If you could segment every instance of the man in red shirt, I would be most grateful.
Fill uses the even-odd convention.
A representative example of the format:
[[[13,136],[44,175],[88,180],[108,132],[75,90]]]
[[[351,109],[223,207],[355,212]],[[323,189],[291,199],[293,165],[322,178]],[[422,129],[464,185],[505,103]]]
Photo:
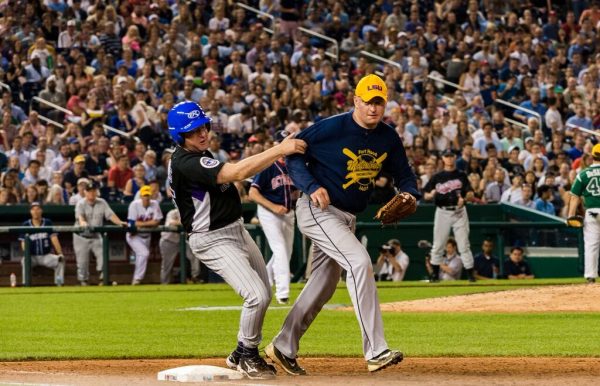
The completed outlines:
[[[116,188],[119,192],[123,193],[126,184],[129,179],[133,177],[133,172],[129,165],[129,158],[125,155],[118,155],[117,158],[117,163],[110,168],[108,176],[108,188]]]

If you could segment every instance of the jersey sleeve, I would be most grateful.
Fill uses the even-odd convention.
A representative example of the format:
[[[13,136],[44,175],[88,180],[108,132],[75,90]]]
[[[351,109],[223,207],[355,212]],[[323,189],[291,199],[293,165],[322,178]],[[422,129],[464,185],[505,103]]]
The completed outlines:
[[[181,174],[192,182],[211,187],[217,187],[217,177],[224,164],[217,160],[206,156],[202,156],[195,154],[191,154],[184,156],[176,163],[176,167]]]
[[[158,221],[162,220],[164,216],[163,215],[162,211],[158,202],[156,201],[154,201],[156,215],[155,220],[159,220]]]
[[[583,194],[584,184],[582,180],[582,173],[580,172],[575,179],[571,188],[571,193],[577,196],[581,196]]]
[[[432,191],[437,183],[437,174],[434,174],[429,180],[423,189],[423,192],[428,192]]]
[[[137,200],[133,201],[132,201],[128,208],[127,220],[131,225],[132,221],[134,224],[137,218]]]
[[[261,191],[265,191],[268,186],[267,184],[268,180],[268,176],[267,176],[269,168],[266,169],[260,172],[253,178],[251,186]]]
[[[462,189],[461,190],[462,197],[465,197],[467,193],[473,191],[473,189],[469,180],[468,179],[467,175],[465,173],[461,172]]]
[[[20,233],[18,236],[18,240],[20,241],[24,241],[25,239],[25,233]],[[22,223],[23,228],[24,227],[26,227],[30,226],[28,222],[30,221],[28,220],[27,220]]]
[[[111,219],[115,214],[111,207],[108,204],[104,199],[101,199],[102,205],[104,209],[104,217],[107,221]]]
[[[391,151],[390,157],[385,161],[382,169],[393,177],[395,186],[402,192],[407,192],[414,196],[416,199],[420,199],[421,195],[417,188],[417,184],[416,177],[408,161],[404,147],[400,139],[396,134],[394,139],[395,145]]]
[[[294,154],[286,157],[286,161],[290,177],[296,186],[303,192],[309,195],[313,193],[321,187],[321,186],[309,170],[307,164],[310,160],[311,156],[311,145],[317,143],[319,140],[319,130],[323,124],[324,120],[315,124],[298,134],[295,138],[304,140],[307,144],[307,148],[305,154]]]

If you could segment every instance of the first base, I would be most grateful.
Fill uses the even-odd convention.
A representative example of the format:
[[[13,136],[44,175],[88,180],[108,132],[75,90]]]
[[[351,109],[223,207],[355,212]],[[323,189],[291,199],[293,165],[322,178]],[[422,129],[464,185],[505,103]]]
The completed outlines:
[[[211,381],[234,380],[244,379],[244,375],[237,371],[216,366],[204,365],[190,365],[166,370],[159,372],[157,378],[160,381],[189,382],[202,382]]]

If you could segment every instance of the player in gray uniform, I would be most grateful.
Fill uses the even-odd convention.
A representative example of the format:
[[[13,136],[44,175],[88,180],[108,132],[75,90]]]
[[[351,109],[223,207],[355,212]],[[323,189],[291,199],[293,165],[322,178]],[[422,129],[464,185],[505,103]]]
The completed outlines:
[[[168,180],[171,196],[180,213],[183,226],[187,233],[191,250],[206,266],[219,275],[244,299],[238,335],[238,346],[226,360],[227,365],[236,368],[251,379],[269,379],[275,377],[275,368],[267,364],[258,352],[258,346],[261,341],[264,317],[271,300],[271,293],[264,259],[243,223],[241,201],[238,192],[233,183],[253,176],[283,156],[305,151],[305,142],[288,137],[281,143],[261,153],[244,159],[234,164],[220,162],[208,151],[211,120],[197,103],[186,101],[175,105],[168,113],[169,134],[178,145],[173,155],[168,169]]]
[[[433,241],[431,263],[433,271],[430,282],[439,282],[440,266],[443,261],[443,252],[452,229],[457,244],[460,257],[467,272],[469,281],[474,283],[475,279],[474,272],[474,259],[471,251],[469,237],[470,232],[468,215],[465,206],[465,202],[471,200],[473,196],[473,192],[467,177],[465,173],[457,170],[455,165],[456,157],[452,151],[448,149],[441,153],[445,169],[434,175],[423,189],[425,200],[433,200],[437,207],[434,218]]]
[[[116,225],[127,227],[127,222],[120,220],[104,199],[97,197],[98,193],[96,183],[90,182],[85,188],[85,198],[78,202],[75,208],[75,226],[87,227],[90,226],[94,227],[104,225],[105,220],[109,220]],[[100,284],[102,283],[102,270],[103,266],[102,245],[102,241],[100,233],[93,233],[88,230],[82,232],[73,234],[73,244],[77,265],[77,276],[78,280],[82,286],[88,285],[89,275],[89,261],[90,253],[93,253],[96,260],[96,269],[99,274]]]
[[[159,247],[162,259],[161,264],[161,270],[160,279],[162,284],[169,284],[171,281],[171,274],[175,259],[179,252],[180,234],[177,232],[162,232],[159,243]],[[186,241],[186,257],[190,262],[192,279],[197,279],[200,273],[200,261],[194,257],[188,243]],[[165,222],[165,226],[173,226],[173,227],[181,225],[181,217],[177,208],[168,211]]]
[[[376,177],[382,172],[390,173],[398,189],[418,197],[416,178],[409,165],[403,145],[394,129],[382,121],[387,99],[387,87],[384,81],[376,75],[368,75],[360,80],[356,87],[353,111],[324,119],[299,133],[297,137],[306,141],[308,146],[305,156],[294,155],[287,158],[290,175],[294,183],[303,193],[295,206],[299,230],[313,242],[313,263],[311,276],[287,317],[280,332],[265,349],[266,355],[291,375],[302,375],[306,373],[296,360],[300,340],[316,316],[335,291],[342,269],[347,271],[347,287],[362,334],[363,352],[369,372],[378,371],[402,361],[403,355],[399,350],[390,350],[384,337],[383,324],[370,255],[355,235],[356,214],[366,208]]]

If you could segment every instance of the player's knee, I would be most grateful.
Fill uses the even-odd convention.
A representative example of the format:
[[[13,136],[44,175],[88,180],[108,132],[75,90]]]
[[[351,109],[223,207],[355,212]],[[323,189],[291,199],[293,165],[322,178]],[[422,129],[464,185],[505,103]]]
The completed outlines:
[[[246,294],[245,299],[244,299],[247,306],[251,307],[255,307],[263,309],[267,309],[271,301],[272,295],[270,289],[261,287]]]

